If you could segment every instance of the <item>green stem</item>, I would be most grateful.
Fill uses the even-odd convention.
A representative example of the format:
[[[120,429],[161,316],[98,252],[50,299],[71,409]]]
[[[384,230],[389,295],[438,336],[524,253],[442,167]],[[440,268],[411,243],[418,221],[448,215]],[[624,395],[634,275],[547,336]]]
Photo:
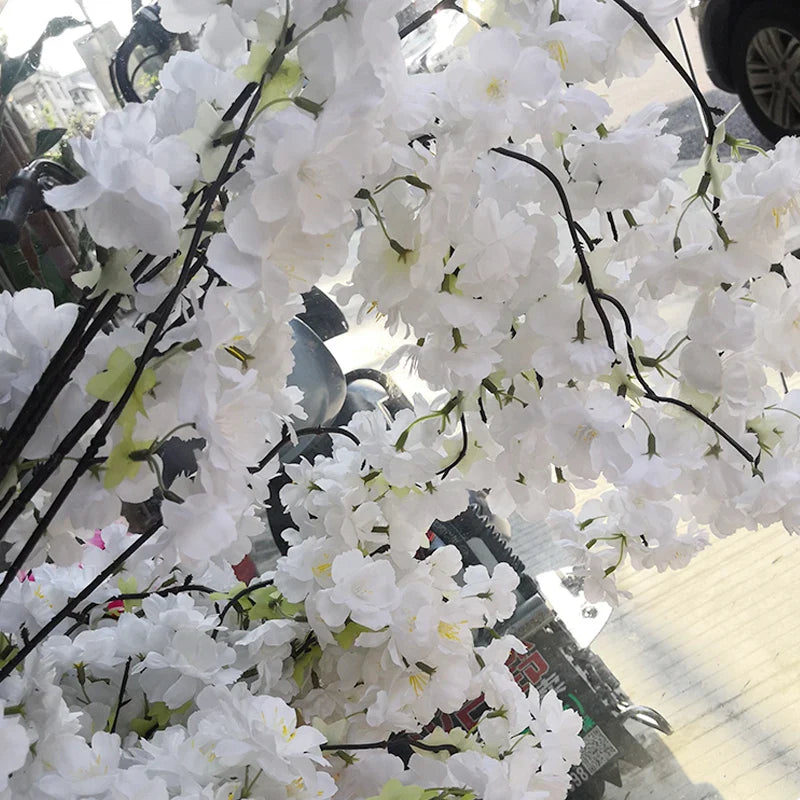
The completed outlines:
[[[375,189],[373,193],[375,194],[379,193],[387,188],[394,183],[406,180],[406,176],[398,176],[391,179],[382,185]]]
[[[372,212],[381,228],[386,238],[390,243],[394,241],[389,234],[384,222],[382,215],[372,194],[370,194],[368,199]]]
[[[255,122],[262,113],[266,110],[271,107],[280,103],[293,103],[293,99],[287,96],[283,97],[276,98],[268,102],[257,111],[253,116],[252,122]]]
[[[195,423],[183,423],[176,426],[172,429],[166,434],[162,437],[160,437],[159,442],[162,443],[166,442],[169,439],[178,431],[184,428],[188,427],[195,428]]]
[[[680,339],[669,352],[665,353],[662,350],[662,354],[655,360],[660,361],[666,360],[672,356],[683,343],[690,340],[690,336],[686,335]]]
[[[156,370],[165,363],[180,352],[191,352],[199,348],[200,344],[199,340],[195,339],[187,342],[174,345],[161,355],[153,359],[150,364],[151,369]]]
[[[409,433],[414,426],[420,423],[428,420],[441,418],[443,415],[441,411],[436,411],[413,420],[410,424],[399,436],[394,446],[396,450],[403,450],[404,445]]]
[[[647,422],[645,418],[636,410],[632,410],[632,414],[640,420],[646,427],[650,435],[653,435],[653,432],[650,426]]]
[[[776,405],[766,406],[765,410],[775,410],[783,412],[791,415],[800,421],[800,415],[788,409]]]
[[[677,222],[673,239],[673,246],[676,253],[681,247],[679,235],[679,231],[684,218],[689,209],[700,196],[701,195],[694,193],[688,200],[687,204],[680,214]]]

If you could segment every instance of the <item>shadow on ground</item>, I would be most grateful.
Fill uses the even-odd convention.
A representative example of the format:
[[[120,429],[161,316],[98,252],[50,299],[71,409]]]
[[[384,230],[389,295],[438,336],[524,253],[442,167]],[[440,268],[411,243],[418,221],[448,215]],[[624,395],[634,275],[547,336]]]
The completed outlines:
[[[623,788],[608,787],[604,800],[661,800],[665,798],[672,800],[726,800],[717,788],[708,783],[696,784],[689,779],[678,764],[666,741],[658,734],[645,733],[640,739],[653,759],[653,763],[646,769],[622,770]]]

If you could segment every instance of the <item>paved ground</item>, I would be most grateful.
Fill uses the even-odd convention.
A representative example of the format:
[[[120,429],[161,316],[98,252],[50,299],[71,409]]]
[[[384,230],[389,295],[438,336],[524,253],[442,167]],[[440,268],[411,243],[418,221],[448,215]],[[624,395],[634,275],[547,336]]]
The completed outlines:
[[[686,570],[672,575],[626,575],[622,585],[634,592],[634,599],[624,606],[599,638],[595,650],[603,657],[633,697],[657,707],[675,727],[675,734],[664,742],[673,757],[658,760],[652,768],[630,778],[631,798],[644,798],[793,800],[800,796],[800,688],[797,680],[800,658],[796,640],[800,629],[800,601],[796,578],[800,564],[800,545],[781,530],[771,529],[755,534],[744,533],[716,544]]]
[[[652,706],[664,714],[676,730],[672,737],[661,737],[632,724],[629,729],[640,737],[655,761],[648,768],[627,773],[622,790],[609,789],[608,800],[795,800],[800,797],[800,648],[800,594],[797,589],[797,576],[800,572],[800,542],[779,529],[767,529],[756,534],[744,533],[717,542],[684,570],[666,574],[623,572],[619,583],[635,596],[618,609],[593,645],[634,702]],[[512,545],[533,575],[565,564],[558,548],[550,541],[546,527],[513,520]]]

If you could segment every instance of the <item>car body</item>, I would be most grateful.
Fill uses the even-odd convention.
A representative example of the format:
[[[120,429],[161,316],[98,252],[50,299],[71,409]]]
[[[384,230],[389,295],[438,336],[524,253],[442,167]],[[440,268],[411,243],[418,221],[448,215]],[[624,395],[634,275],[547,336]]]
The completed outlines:
[[[785,135],[800,134],[800,4],[794,0],[692,0],[692,12],[697,22],[708,74],[715,85],[724,91],[736,93],[757,128],[770,140],[775,141]]]

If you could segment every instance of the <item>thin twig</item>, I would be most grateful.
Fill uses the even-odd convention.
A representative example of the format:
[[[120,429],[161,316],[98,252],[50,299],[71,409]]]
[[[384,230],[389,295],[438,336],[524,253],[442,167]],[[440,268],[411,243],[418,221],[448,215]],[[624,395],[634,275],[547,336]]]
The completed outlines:
[[[360,445],[360,439],[345,428],[330,426],[316,426],[312,427],[299,429],[294,432],[294,436],[298,438],[304,436],[314,435],[335,434],[342,435],[353,441],[356,445]],[[259,462],[256,466],[252,466],[248,468],[249,474],[255,474],[262,470],[279,452],[284,446],[292,441],[292,435],[288,431],[282,438]]]
[[[224,114],[222,120],[226,122],[232,121],[248,100],[256,89],[260,89],[258,82],[252,82],[247,84]]]
[[[399,38],[402,40],[426,23],[437,13],[442,10],[449,10],[462,11],[453,0],[441,0],[437,4],[427,11],[423,13],[409,24],[399,31]]]
[[[273,585],[273,580],[265,580],[250,585],[245,588],[232,597],[219,614],[219,621],[217,627],[212,633],[211,638],[216,640],[217,634],[223,623],[226,615],[231,608],[241,599],[253,591]]]
[[[21,454],[24,448],[43,420],[62,390],[69,382],[73,372],[84,356],[86,348],[96,335],[113,317],[119,307],[120,295],[113,295],[102,309],[99,309],[107,293],[102,293],[81,307],[72,328],[54,355],[3,439],[0,449],[0,475],[4,475]],[[153,256],[145,255],[133,271],[133,277],[153,260]],[[91,321],[96,312],[96,318]]]
[[[460,451],[455,460],[443,469],[436,472],[435,474],[442,477],[443,479],[462,461],[466,454],[468,449],[468,431],[465,416],[462,412],[460,419],[460,423],[462,434],[462,445]]]
[[[675,18],[675,25],[686,63],[688,72],[692,80],[697,84],[697,78],[693,66],[691,58],[679,18]],[[701,106],[695,96],[695,103],[701,122],[705,136],[708,136],[708,132],[706,119]]]
[[[633,7],[625,0],[611,0],[618,6],[630,15],[667,59],[671,65],[678,73],[695,97],[704,117],[707,143],[711,145],[717,127],[711,109],[696,82],[691,77],[651,26],[642,12]]]
[[[0,481],[4,477],[21,453],[70,376],[64,374],[65,364],[80,341],[85,330],[102,301],[103,297],[97,297],[79,310],[71,329],[37,382],[8,430],[4,435],[0,452]]]
[[[186,584],[178,586],[174,586],[164,589],[120,594],[107,599],[101,603],[93,602],[88,604],[80,611],[72,615],[77,621],[65,634],[69,636],[79,627],[88,623],[90,611],[101,605],[107,606],[112,603],[129,601],[142,600],[152,596],[164,597],[183,593],[198,592],[209,594],[214,594],[217,590],[206,586],[195,584]]]
[[[637,380],[643,388],[645,396],[651,401],[671,404],[680,407],[695,416],[703,422],[741,454],[749,463],[757,465],[757,457],[753,456],[729,434],[715,422],[690,403],[672,397],[661,395],[655,392],[641,373],[636,355],[631,344],[633,335],[631,321],[626,309],[618,299],[603,292],[598,292],[598,297],[603,301],[610,303],[616,308],[623,320],[628,338],[627,351],[632,370]]]
[[[607,344],[611,350],[615,351],[614,337],[610,322],[598,298],[590,268],[583,251],[578,232],[565,190],[556,175],[542,163],[531,157],[504,147],[494,147],[493,152],[525,163],[543,173],[554,187],[560,199],[565,217],[573,244],[581,269],[582,282],[586,285],[587,292],[599,317],[604,331]]]
[[[100,419],[108,406],[107,402],[97,401],[78,421],[64,437],[55,451],[41,464],[37,466],[30,478],[14,501],[12,505],[0,519],[0,541],[4,538],[10,527],[24,509],[27,503],[57,469],[64,459],[96,421]],[[73,352],[61,366],[61,385],[56,387],[50,399],[51,404],[70,379],[73,371],[81,361],[87,348],[107,322],[111,320],[119,305],[120,297],[115,295],[106,304],[81,337]],[[0,591],[0,597],[5,590],[5,585]]]
[[[451,755],[461,752],[455,745],[445,744],[440,744],[434,745],[416,741],[410,736],[403,736],[376,742],[366,743],[321,744],[320,749],[324,751],[343,751],[354,750],[385,749],[391,744],[399,744],[404,743],[416,748],[430,752],[446,752]]]
[[[135,541],[118,556],[73,598],[69,599],[63,607],[35,634],[24,645],[0,670],[0,683],[4,680],[26,659],[28,655],[58,627],[66,618],[70,617],[79,604],[85,600],[112,575],[125,564],[127,560],[147,543],[162,526],[160,520],[144,533],[138,535]]]
[[[595,243],[586,231],[577,221],[573,220],[576,230],[583,239],[586,244],[588,250],[591,252],[594,251]]]
[[[590,268],[581,248],[566,194],[558,178],[546,167],[534,159],[522,154],[503,148],[493,148],[494,151],[529,164],[547,176],[556,189],[562,203],[574,246],[577,252],[587,290],[607,332],[607,342],[611,324],[602,306],[603,301],[612,304],[619,312],[623,320],[627,336],[626,348],[633,372],[643,389],[647,398],[653,401],[671,404],[682,408],[701,420],[733,447],[754,467],[758,466],[759,456],[754,457],[729,434],[716,423],[688,402],[657,394],[642,375],[631,342],[633,333],[630,318],[622,303],[616,298],[599,290],[594,286]],[[609,345],[613,348],[613,337]]]
[[[0,519],[0,539],[6,533],[38,489],[57,468],[64,458],[80,439],[102,415],[109,404],[103,401],[97,401],[80,419],[49,458],[35,470],[34,474]],[[40,522],[25,542],[6,573],[0,586],[0,599],[16,575],[24,566],[27,559],[46,531],[48,525],[55,512],[44,523]]]
[[[606,215],[610,225],[612,236],[615,242],[619,242],[619,237],[612,211],[608,211]]]
[[[121,682],[118,697],[117,703],[112,723],[109,730],[109,733],[115,733],[116,728],[120,712],[123,704],[124,696],[129,676],[132,661],[132,657],[128,657]]]
[[[243,121],[214,183],[198,218],[198,226],[191,240],[180,275],[158,310],[154,328],[136,364],[133,374],[121,396],[91,440],[86,450],[77,465],[38,522],[24,548],[29,553],[42,537],[57,513],[74,489],[82,475],[88,470],[117,420],[124,410],[160,340],[171,312],[190,279],[203,234],[203,228],[211,213],[214,200],[221,190],[236,153],[244,138],[248,123],[254,114],[260,100],[260,91],[251,100]],[[261,80],[261,87],[280,65],[281,57],[272,58]],[[0,599],[10,584],[9,575],[13,581],[13,573],[9,570],[0,588]],[[273,56],[281,50],[279,45]]]

